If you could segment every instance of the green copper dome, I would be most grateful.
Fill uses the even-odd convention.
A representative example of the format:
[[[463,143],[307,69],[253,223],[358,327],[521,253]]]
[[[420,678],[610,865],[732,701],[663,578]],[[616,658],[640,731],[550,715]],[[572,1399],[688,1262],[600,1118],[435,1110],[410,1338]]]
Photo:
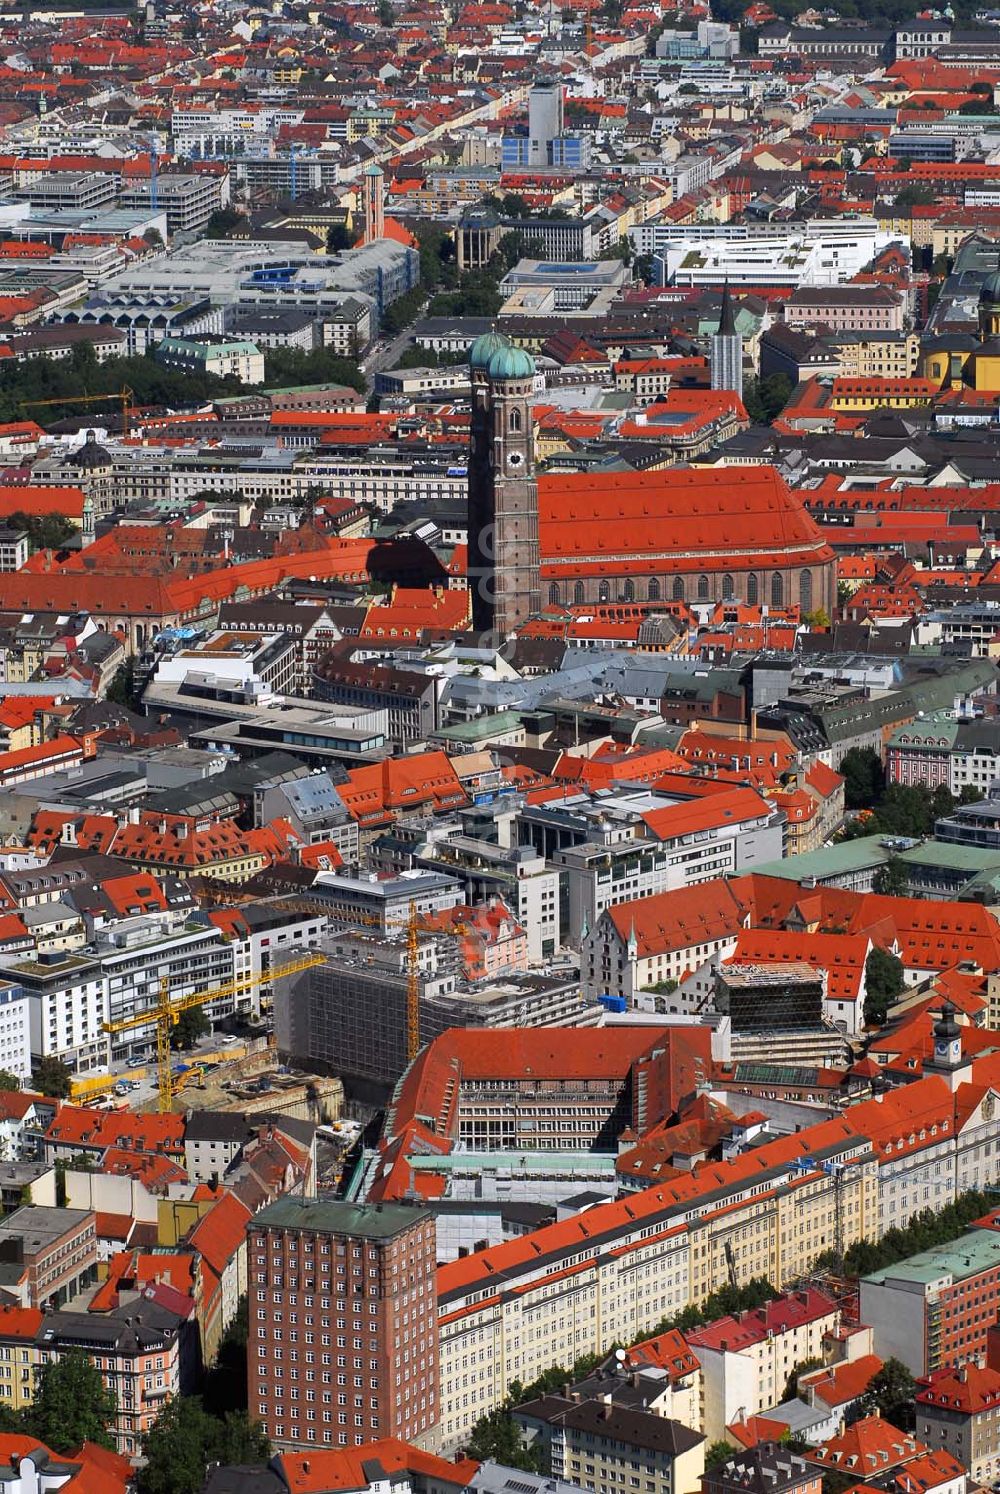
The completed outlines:
[[[489,360],[487,372],[490,379],[520,379],[533,377],[536,365],[530,355],[520,348],[511,345],[507,345],[498,349]]]
[[[979,300],[981,304],[989,304],[993,305],[1000,304],[1000,268],[989,275],[983,283],[980,291]]]
[[[469,367],[474,370],[486,370],[494,353],[509,346],[506,337],[494,330],[480,335],[473,343],[469,355]]]

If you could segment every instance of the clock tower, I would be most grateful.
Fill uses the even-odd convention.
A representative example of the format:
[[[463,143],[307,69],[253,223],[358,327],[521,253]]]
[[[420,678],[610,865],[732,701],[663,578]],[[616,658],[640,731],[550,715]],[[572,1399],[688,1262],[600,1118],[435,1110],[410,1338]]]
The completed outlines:
[[[937,1074],[944,1078],[953,1092],[962,1084],[971,1080],[972,1068],[971,1059],[963,1055],[961,1030],[955,1018],[955,1006],[949,1001],[945,1000],[942,1005],[940,1018],[935,1022],[933,1029],[934,1046],[933,1057],[924,1061],[923,1074]]]
[[[472,387],[471,440],[469,467],[469,580],[474,628],[497,634],[497,643],[541,608],[538,533],[538,496],[534,473],[533,413],[535,366],[530,356],[496,333],[488,333],[476,340],[469,356]]]

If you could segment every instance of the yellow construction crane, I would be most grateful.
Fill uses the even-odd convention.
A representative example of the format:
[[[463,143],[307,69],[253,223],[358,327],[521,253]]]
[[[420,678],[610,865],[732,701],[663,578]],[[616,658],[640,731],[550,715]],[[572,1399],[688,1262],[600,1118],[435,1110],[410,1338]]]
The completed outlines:
[[[174,1087],[170,1040],[172,1029],[184,1011],[248,991],[260,985],[316,967],[324,962],[325,956],[318,950],[291,962],[257,975],[242,977],[219,986],[171,999],[168,979],[160,981],[158,1000],[155,1005],[126,1018],[103,1024],[105,1032],[116,1034],[154,1025],[156,1033],[156,1060],[159,1086],[158,1107],[161,1113],[170,1113],[175,1091]]]
[[[117,402],[121,404],[122,422],[122,435],[127,438],[129,431],[129,417],[135,402],[134,392],[124,385],[120,390],[110,393],[95,395],[74,395],[57,398],[30,400],[21,402],[21,409],[48,406],[60,406],[109,402]]]

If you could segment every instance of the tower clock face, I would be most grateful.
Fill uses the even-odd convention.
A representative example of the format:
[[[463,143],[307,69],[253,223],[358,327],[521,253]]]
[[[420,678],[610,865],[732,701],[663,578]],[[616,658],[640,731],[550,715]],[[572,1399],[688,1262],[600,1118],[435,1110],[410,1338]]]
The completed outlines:
[[[508,466],[513,469],[516,469],[523,465],[524,457],[520,452],[515,451],[509,453],[507,459]]]

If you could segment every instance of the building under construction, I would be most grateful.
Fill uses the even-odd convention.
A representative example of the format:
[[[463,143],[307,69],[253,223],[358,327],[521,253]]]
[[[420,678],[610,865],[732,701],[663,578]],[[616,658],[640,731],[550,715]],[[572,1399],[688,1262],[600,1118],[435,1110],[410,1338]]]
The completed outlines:
[[[356,1092],[389,1090],[407,1065],[407,998],[410,969],[409,941],[404,933],[390,938],[365,931],[349,931],[325,940],[326,960],[289,983],[274,1002],[278,1048],[284,1056],[307,1067],[341,1075]],[[576,974],[533,975],[519,972],[472,984],[462,978],[454,938],[420,932],[417,942],[420,1047],[452,1027],[571,1027],[598,1025],[603,1008],[583,999]]]
[[[845,1036],[824,1017],[826,972],[806,963],[735,963],[728,961],[716,971],[715,1008],[724,1017],[719,1033],[719,1055],[732,1062],[766,1062],[803,1065],[837,1065],[849,1062],[850,1048]]]

